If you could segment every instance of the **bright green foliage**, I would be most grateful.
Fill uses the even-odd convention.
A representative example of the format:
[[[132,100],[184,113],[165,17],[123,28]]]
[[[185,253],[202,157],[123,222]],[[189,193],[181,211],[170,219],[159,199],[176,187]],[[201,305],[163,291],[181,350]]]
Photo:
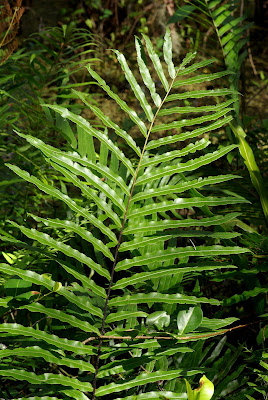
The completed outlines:
[[[70,151],[53,147],[25,133],[17,133],[42,152],[48,164],[64,178],[65,190],[32,175],[17,166],[8,165],[12,171],[68,208],[68,216],[64,220],[33,216],[37,224],[34,229],[13,223],[25,238],[26,243],[5,237],[16,245],[23,246],[35,256],[45,257],[48,266],[52,265],[52,276],[35,272],[31,268],[32,259],[14,260],[13,264],[0,264],[0,270],[9,276],[26,282],[25,291],[29,291],[28,283],[35,285],[34,298],[5,297],[1,303],[6,312],[16,306],[18,315],[25,309],[37,318],[32,327],[25,319],[18,324],[9,320],[0,326],[3,342],[7,348],[1,350],[3,361],[0,373],[3,378],[29,382],[29,397],[53,399],[55,394],[63,398],[80,399],[139,399],[185,398],[184,377],[203,373],[202,368],[194,363],[181,367],[177,365],[178,357],[193,352],[191,345],[225,332],[224,328],[236,319],[209,319],[203,316],[201,305],[218,306],[222,302],[218,299],[209,298],[197,291],[184,290],[181,282],[186,278],[197,282],[196,275],[208,271],[212,276],[222,269],[234,269],[231,256],[248,252],[230,240],[236,236],[224,224],[237,217],[237,213],[222,214],[220,206],[246,203],[241,196],[218,196],[202,194],[196,190],[233,179],[233,175],[207,176],[198,177],[196,173],[202,174],[202,167],[218,160],[237,146],[231,145],[209,153],[209,141],[200,138],[200,134],[216,129],[231,120],[232,101],[223,101],[214,105],[214,94],[218,99],[233,92],[225,89],[214,92],[208,90],[182,91],[178,83],[183,74],[183,85],[192,84],[192,74],[188,79],[187,72],[201,68],[199,63],[186,67],[194,58],[194,54],[189,53],[178,67],[173,66],[170,35],[168,30],[164,40],[163,52],[165,63],[161,63],[149,38],[144,36],[145,45],[154,69],[163,85],[159,93],[153,84],[154,78],[141,56],[140,41],[136,42],[138,62],[142,79],[149,92],[144,92],[130,69],[124,56],[116,50],[119,63],[141,108],[141,114],[134,111],[120,98],[92,68],[88,67],[89,74],[135,124],[127,133],[105,115],[97,106],[90,106],[103,125],[97,129],[83,117],[60,105],[48,105],[45,109],[52,109],[68,123],[61,126],[66,133],[75,127],[78,134],[77,148]],[[202,400],[210,399],[212,385],[207,379],[199,392]],[[180,116],[181,99],[189,99],[187,120]],[[207,98],[207,105],[196,109],[191,99]],[[131,158],[118,146],[121,140],[127,148],[136,154]],[[38,368],[31,368],[31,357],[42,359]],[[137,145],[136,136],[144,138],[142,148]],[[58,309],[53,309],[53,300],[57,296]],[[174,150],[167,149],[165,144],[174,143]],[[110,140],[111,133],[118,135],[118,140]],[[197,75],[196,82],[203,81],[205,76]],[[187,139],[194,139],[193,144],[183,143]],[[76,94],[88,104],[83,94]],[[51,317],[56,323],[50,324]],[[74,148],[74,140],[69,145]]]

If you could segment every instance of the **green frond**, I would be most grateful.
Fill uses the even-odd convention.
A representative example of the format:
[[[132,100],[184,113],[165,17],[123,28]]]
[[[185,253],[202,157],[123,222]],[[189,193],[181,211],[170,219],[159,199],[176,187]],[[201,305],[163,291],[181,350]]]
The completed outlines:
[[[213,265],[207,265],[205,264],[201,266],[197,266],[183,267],[179,264],[176,268],[172,268],[157,270],[135,274],[127,278],[124,278],[116,282],[112,289],[121,289],[131,285],[133,286],[137,283],[157,278],[161,278],[166,276],[173,275],[179,273],[186,273],[190,272],[194,273],[196,272],[214,270],[222,268],[237,268],[232,265],[226,265],[218,264],[214,263]]]
[[[104,142],[106,145],[128,169],[133,176],[134,174],[134,170],[130,162],[123,153],[105,134],[98,130],[92,127],[87,120],[85,120],[82,116],[78,116],[62,106],[50,105],[45,105],[58,113],[64,118],[68,119],[77,125],[84,129],[85,132],[90,135],[97,138],[100,142]]]
[[[0,266],[0,270],[5,273],[11,275],[17,275],[27,282],[31,282],[35,284],[43,286],[52,292],[56,282],[41,275],[40,275],[33,271],[27,270],[23,270],[19,268],[12,268],[10,265],[1,263]],[[73,293],[66,288],[62,286],[57,293],[61,295],[66,298],[69,302],[74,304],[82,310],[88,311],[88,312],[101,318],[104,316],[101,310],[93,305],[89,300],[89,299],[82,296],[78,296]],[[81,273],[79,277],[80,279]]]
[[[236,144],[209,151],[210,140],[200,137],[222,127],[233,119],[231,115],[238,94],[236,88],[205,90],[203,85],[187,91],[186,85],[195,85],[234,75],[233,70],[192,75],[194,72],[213,63],[210,59],[190,65],[196,53],[188,53],[177,68],[172,59],[172,40],[168,29],[163,42],[163,63],[154,48],[150,39],[144,35],[144,45],[136,38],[137,61],[142,85],[129,67],[124,55],[114,50],[123,72],[142,111],[139,114],[123,101],[89,65],[87,68],[95,83],[123,110],[131,128],[131,134],[102,111],[101,106],[90,103],[90,96],[73,90],[73,95],[93,112],[99,121],[98,130],[84,118],[61,105],[41,103],[51,124],[62,133],[68,143],[59,150],[39,139],[16,132],[42,153],[52,172],[49,176],[49,183],[55,178],[63,187],[48,183],[46,176],[39,175],[39,179],[18,167],[7,164],[21,178],[66,206],[67,216],[44,217],[44,210],[37,216],[30,214],[36,223],[35,229],[13,222],[10,223],[29,239],[26,243],[7,236],[5,241],[21,249],[13,264],[0,264],[0,272],[11,278],[21,287],[38,286],[24,297],[7,296],[0,300],[0,306],[12,310],[14,304],[18,315],[32,315],[31,327],[26,319],[0,325],[3,340],[23,338],[15,348],[5,348],[0,352],[4,367],[0,370],[0,375],[9,380],[29,381],[31,389],[28,397],[51,398],[55,384],[57,397],[88,400],[107,396],[127,400],[183,398],[179,389],[177,394],[173,384],[177,378],[202,372],[199,367],[177,369],[179,357],[186,357],[189,352],[194,361],[199,350],[191,343],[221,334],[220,329],[236,321],[236,319],[210,319],[203,317],[202,304],[221,306],[219,299],[210,298],[206,291],[198,293],[199,277],[206,273],[214,277],[234,270],[233,258],[250,250],[240,247],[234,239],[240,235],[230,229],[239,212],[212,214],[212,207],[245,204],[250,202],[238,195],[213,193],[214,186],[237,178],[237,175],[200,176],[202,169],[237,148]],[[199,315],[198,323],[182,328],[182,312]],[[218,29],[227,17],[230,7],[219,8],[216,16]],[[226,56],[230,57],[236,44],[233,37],[226,40]],[[74,70],[81,68],[72,49],[67,50]],[[185,289],[185,282],[197,283],[193,292]],[[51,277],[37,273],[40,262]],[[54,33],[64,39],[69,32],[64,28]],[[28,361],[34,359],[38,364],[37,374]],[[159,78],[166,93],[157,89],[156,80]],[[82,54],[86,58],[91,50],[86,44]],[[192,99],[205,100],[197,107]],[[147,65],[145,49],[153,65]],[[38,67],[40,80],[44,65]],[[26,368],[20,369],[20,361],[25,362]],[[51,52],[43,62],[49,64]],[[138,144],[142,133],[143,149]],[[179,142],[179,147],[164,147]],[[45,371],[38,367],[45,361]],[[236,31],[235,38],[245,31]],[[5,363],[16,359],[12,366]],[[163,380],[163,390],[157,390]]]
[[[221,225],[230,221],[234,219],[241,214],[237,213],[230,213],[225,216],[218,215],[208,218],[202,218],[201,220],[193,219],[187,218],[189,219],[179,220],[175,221],[175,220],[145,221],[137,224],[133,224],[129,225],[125,230],[124,228],[124,234],[129,234],[146,233],[150,232],[151,233],[164,230],[162,229],[171,229],[183,227],[190,227],[205,226],[203,227],[210,226]]]
[[[154,132],[168,130],[175,129],[179,129],[186,126],[198,125],[208,121],[218,120],[220,117],[224,116],[233,109],[229,108],[226,108],[226,109],[216,112],[216,113],[200,117],[189,119],[184,119],[167,124],[159,125],[154,126],[151,131]]]
[[[117,135],[124,139],[129,146],[131,148],[132,148],[139,157],[141,156],[141,151],[140,149],[130,135],[128,135],[126,131],[123,130],[116,124],[107,116],[96,106],[89,103],[86,99],[84,94],[80,92],[74,91],[74,92],[86,105],[86,106],[90,108],[94,113],[103,123],[107,128],[110,128],[114,130]]]
[[[148,54],[154,66],[155,70],[157,73],[159,78],[163,85],[163,86],[167,93],[169,89],[169,85],[166,77],[164,73],[162,65],[158,56],[155,51],[150,39],[145,35],[143,35],[143,36]]]
[[[145,167],[154,165],[156,164],[165,163],[172,160],[176,158],[182,157],[190,153],[194,153],[199,150],[201,150],[209,146],[210,142],[209,140],[203,138],[195,143],[191,143],[183,149],[181,150],[176,150],[151,157],[148,157],[144,156],[141,163],[141,167]]]
[[[73,222],[68,220],[64,220],[44,218],[39,217],[32,214],[30,216],[38,222],[42,222],[45,225],[56,229],[60,228],[64,229],[68,231],[74,232],[80,236],[83,239],[92,244],[95,249],[102,252],[104,255],[113,261],[114,258],[107,246],[100,240],[94,237],[93,234],[86,229],[79,225]]]
[[[236,101],[232,99],[225,102],[218,104],[210,106],[199,106],[195,107],[189,106],[181,107],[163,108],[158,112],[158,116],[172,115],[177,113],[182,114],[187,113],[193,113],[206,112],[222,110],[223,108],[227,107]]]
[[[86,321],[79,320],[79,319],[72,315],[65,313],[62,311],[46,307],[39,303],[31,303],[33,304],[26,305],[19,307],[22,309],[27,309],[28,311],[47,314],[45,315],[48,315],[48,317],[56,319],[62,322],[66,322],[72,326],[76,327],[85,332],[93,332],[98,335],[100,334],[99,330],[95,327],[90,324]]]
[[[192,238],[209,237],[219,239],[230,239],[239,236],[240,234],[236,232],[214,232],[201,230],[197,231],[191,230],[184,231],[180,230],[172,230],[172,233],[164,232],[154,235],[147,237],[138,238],[131,241],[125,242],[121,245],[119,250],[120,252],[125,251],[140,249],[148,245],[155,243],[156,240],[161,243],[170,239],[175,238],[179,238],[183,237],[188,238]]]
[[[152,99],[154,103],[157,108],[160,107],[162,101],[160,96],[159,95],[156,91],[155,84],[151,76],[150,72],[141,56],[141,49],[139,40],[135,37],[135,45],[137,53],[137,59],[139,67],[140,72],[144,83],[147,88],[149,89]]]
[[[20,229],[22,233],[23,233],[28,237],[39,242],[40,244],[51,247],[56,250],[60,251],[66,255],[73,258],[92,269],[102,276],[108,280],[110,279],[110,275],[108,271],[95,262],[89,257],[68,245],[54,239],[47,234],[38,231],[34,229],[29,229],[14,223],[13,225]]]
[[[65,271],[81,282],[84,288],[87,288],[95,294],[103,298],[106,298],[106,292],[104,288],[98,285],[91,279],[86,276],[86,275],[79,272],[75,269],[72,266],[72,265],[63,260],[61,260],[57,258],[53,258]]]
[[[139,216],[143,216],[150,215],[155,212],[155,213],[159,213],[175,209],[184,209],[194,207],[199,207],[210,206],[208,207],[223,205],[243,203],[251,203],[245,199],[238,197],[225,197],[227,198],[222,197],[218,198],[214,197],[198,198],[193,197],[191,198],[177,198],[173,201],[166,201],[148,205],[137,209],[136,208],[129,210],[128,218],[130,219]]]
[[[182,93],[178,93],[167,96],[166,102],[177,100],[188,99],[194,98],[213,97],[224,96],[233,94],[237,94],[239,93],[235,90],[229,89],[212,89],[210,90],[205,90],[189,91]]]
[[[150,122],[152,121],[154,116],[151,107],[148,103],[146,99],[145,95],[140,86],[137,82],[134,76],[127,63],[123,54],[116,50],[114,50],[115,53],[123,71],[124,71],[126,79],[127,79],[133,91],[149,121]]]
[[[164,294],[157,292],[149,293],[144,294],[142,293],[138,294],[115,297],[108,303],[112,307],[124,306],[128,304],[140,304],[144,303],[149,305],[149,306],[155,303],[170,304],[192,304],[197,305],[195,304],[205,303],[215,305],[220,305],[220,301],[215,299],[211,299],[200,297],[190,296],[179,294]]]
[[[85,371],[94,372],[94,368],[90,363],[80,360],[69,358],[65,356],[61,357],[59,354],[57,357],[49,351],[42,348],[38,346],[30,346],[32,347],[18,348],[11,350],[5,349],[0,351],[0,358],[2,359],[8,357],[20,357],[41,358],[48,362],[48,363],[52,363],[58,365],[64,365],[70,368],[77,368],[81,370],[81,371]]]
[[[143,373],[138,376],[132,380],[119,384],[113,383],[101,387],[97,389],[96,394],[97,396],[101,396],[106,395],[112,393],[118,392],[142,385],[148,384],[154,382],[164,379],[165,380],[170,380],[176,378],[182,374],[182,370],[171,370],[167,371],[160,371],[153,373],[149,374]]]
[[[119,229],[121,226],[121,222],[119,217],[111,208],[109,204],[108,204],[97,195],[96,191],[87,186],[91,184],[95,185],[97,189],[101,191],[101,187],[104,189],[103,192],[108,197],[114,200],[114,202],[118,207],[120,204],[121,211],[126,211],[121,198],[117,195],[115,191],[111,189],[108,185],[103,182],[99,178],[92,174],[90,170],[75,164],[74,164],[66,158],[67,161],[61,160],[62,167],[57,164],[51,160],[50,163],[53,167],[64,175],[74,186],[78,187],[85,196],[87,198],[91,199],[101,210],[105,211],[107,215],[116,225]],[[76,174],[81,176],[87,180],[87,184],[77,178]],[[68,165],[68,170],[64,165]],[[74,176],[73,171],[75,174]]]
[[[128,320],[129,318],[134,317],[147,317],[148,315],[148,314],[142,311],[120,311],[116,313],[110,313],[107,318],[106,321],[107,324],[117,321],[121,321],[124,319]],[[114,290],[114,287],[113,288]]]
[[[236,175],[220,175],[218,176],[213,176],[195,179],[187,182],[182,182],[177,185],[173,185],[167,184],[167,185],[151,189],[145,188],[143,192],[139,192],[132,197],[132,202],[136,202],[142,200],[154,197],[173,194],[177,193],[181,193],[193,188],[200,188],[209,185],[213,185],[235,179],[240,177]]]
[[[5,332],[12,336],[22,335],[22,336],[34,338],[45,342],[52,345],[57,348],[72,352],[76,354],[95,354],[95,350],[92,346],[84,345],[77,341],[69,340],[65,338],[61,338],[55,335],[50,334],[46,332],[29,327],[25,327],[19,324],[15,323],[4,323],[0,325],[0,332]],[[0,374],[3,372],[2,370]]]
[[[22,170],[18,167],[14,166],[15,165],[6,164],[10,169],[27,181],[34,184],[41,190],[55,198],[59,199],[68,205],[72,210],[86,218],[92,224],[97,227],[113,241],[116,242],[116,237],[114,233],[99,220],[92,214],[85,209],[81,207],[72,199],[68,196],[52,186],[44,183],[35,177],[31,176],[28,172]]]
[[[87,68],[92,77],[96,80],[102,89],[106,91],[106,92],[110,97],[116,101],[116,102],[124,112],[126,112],[129,117],[134,123],[136,125],[137,125],[142,134],[146,137],[147,135],[147,129],[143,121],[138,117],[137,113],[128,106],[126,102],[121,99],[120,98],[117,94],[113,93],[112,91],[103,79],[94,71],[88,66]]]
[[[189,161],[185,163],[179,163],[176,165],[171,167],[169,166],[156,168],[158,169],[152,173],[146,173],[146,170],[137,180],[137,185],[141,185],[166,176],[170,176],[176,173],[181,173],[187,171],[192,171],[202,167],[203,166],[209,164],[214,161],[225,155],[232,150],[238,146],[236,145],[230,145],[212,153],[209,153],[205,155]]]
[[[107,178],[108,183],[110,181],[117,184],[122,190],[128,196],[130,193],[128,188],[122,177],[112,171],[109,167],[102,164],[96,162],[96,158],[92,159],[87,153],[87,156],[81,156],[75,152],[65,152],[55,148],[55,147],[46,144],[39,139],[33,137],[29,135],[25,135],[20,132],[16,131],[18,135],[24,138],[32,145],[41,150],[44,155],[49,159],[53,157],[54,161],[57,162],[63,157],[67,158],[72,161],[80,164],[88,168],[97,172],[103,177]],[[86,135],[87,137],[92,139],[92,136]],[[86,148],[90,149],[91,144],[86,147]],[[82,129],[83,137],[85,136],[84,131]],[[95,150],[94,152],[94,158],[96,155]]]
[[[182,86],[188,85],[197,84],[205,82],[209,82],[213,80],[218,79],[224,76],[234,74],[234,72],[230,71],[221,71],[221,72],[209,74],[205,74],[197,76],[183,80],[175,81],[173,88],[176,88]]]
[[[179,248],[179,247],[162,250],[152,254],[148,253],[144,256],[139,256],[132,259],[126,259],[118,263],[115,270],[120,271],[125,270],[130,268],[133,266],[138,266],[147,265],[156,261],[161,262],[174,262],[178,258],[190,256],[215,257],[213,256],[221,255],[240,254],[250,251],[246,249],[239,247],[229,247],[216,245],[214,246],[206,246],[208,247],[201,246],[193,247],[187,246],[183,248]]]
[[[211,59],[207,59],[209,60],[204,60],[197,63],[193,64],[190,66],[179,71],[177,75],[179,78],[179,76],[183,76],[191,73],[196,71],[197,70],[201,68],[203,68],[213,63],[216,60]]]
[[[21,380],[25,380],[33,384],[37,384],[44,385],[45,383],[50,385],[54,385],[56,384],[71,387],[75,389],[87,391],[92,391],[92,387],[90,383],[86,382],[82,382],[77,379],[72,377],[72,378],[58,374],[47,373],[39,375],[35,374],[35,373],[17,369],[9,369],[1,370],[0,368],[0,375],[6,377],[10,377],[14,379]]]
[[[149,150],[157,148],[161,146],[175,143],[179,141],[182,141],[187,139],[194,138],[200,135],[220,128],[225,125],[229,122],[232,121],[233,117],[232,116],[228,116],[221,119],[220,119],[213,123],[204,127],[195,129],[191,131],[187,131],[177,135],[163,137],[156,140],[151,140],[147,146],[147,150]]]

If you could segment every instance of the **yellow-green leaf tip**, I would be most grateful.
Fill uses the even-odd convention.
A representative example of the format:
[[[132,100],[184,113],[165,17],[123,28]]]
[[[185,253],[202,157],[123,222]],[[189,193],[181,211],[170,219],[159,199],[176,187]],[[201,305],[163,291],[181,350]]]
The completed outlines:
[[[212,397],[214,393],[214,385],[204,374],[199,381],[200,385],[198,388],[193,390],[190,385],[188,381],[186,379],[186,386],[187,390],[188,400],[210,400]]]

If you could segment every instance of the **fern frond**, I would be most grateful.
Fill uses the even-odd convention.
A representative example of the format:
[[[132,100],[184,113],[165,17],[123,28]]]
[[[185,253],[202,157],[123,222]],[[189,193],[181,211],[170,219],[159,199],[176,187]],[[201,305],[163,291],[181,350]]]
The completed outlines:
[[[52,109],[58,116],[58,125],[64,126],[66,138],[76,151],[58,150],[28,135],[18,133],[43,153],[46,159],[66,185],[66,192],[73,188],[81,194],[79,200],[64,193],[55,186],[33,176],[17,167],[9,165],[13,172],[64,204],[72,211],[71,217],[49,219],[33,215],[34,221],[45,225],[45,232],[13,223],[22,233],[37,245],[24,244],[28,249],[61,267],[62,282],[56,282],[28,269],[28,262],[11,266],[1,263],[0,268],[5,274],[18,276],[21,280],[36,284],[46,293],[30,304],[21,303],[17,311],[27,310],[33,314],[39,313],[71,328],[76,340],[72,340],[61,330],[60,337],[31,327],[8,323],[0,326],[1,333],[25,337],[27,347],[18,351],[26,359],[33,349],[27,338],[38,340],[41,358],[49,363],[56,356],[55,365],[75,365],[80,369],[79,376],[71,381],[68,376],[55,374],[38,375],[27,370],[15,369],[13,378],[27,381],[34,385],[58,384],[60,396],[86,399],[89,392],[92,400],[105,396],[115,397],[119,392],[126,398],[139,391],[138,398],[149,398],[155,392],[159,380],[170,381],[186,374],[198,374],[200,369],[177,369],[172,355],[191,353],[193,349],[182,345],[185,340],[194,341],[223,333],[202,319],[201,304],[220,305],[220,300],[207,297],[206,293],[193,295],[183,288],[183,279],[195,279],[196,275],[209,271],[210,275],[221,269],[231,269],[235,267],[229,259],[231,255],[245,254],[248,250],[224,241],[236,238],[237,232],[229,232],[222,227],[240,214],[213,215],[209,208],[248,202],[240,196],[203,195],[195,190],[234,179],[235,175],[209,176],[198,179],[190,173],[214,162],[238,146],[231,145],[209,153],[209,141],[199,137],[194,144],[182,142],[219,128],[232,119],[233,101],[221,98],[238,92],[228,89],[186,91],[185,86],[209,81],[229,74],[229,72],[187,77],[186,75],[210,64],[211,60],[186,67],[196,56],[189,52],[177,68],[173,64],[170,31],[164,37],[163,51],[165,66],[160,60],[149,38],[144,36],[145,46],[154,69],[164,88],[159,95],[152,74],[144,56],[141,42],[136,39],[137,59],[141,77],[149,93],[144,93],[123,55],[115,49],[115,54],[132,89],[141,113],[137,113],[120,98],[92,68],[87,67],[91,76],[115,102],[134,124],[133,136],[106,116],[100,108],[89,103],[85,94],[74,92],[76,97],[83,101],[99,119],[102,125],[97,130],[84,118],[59,105],[43,105],[47,112]],[[184,308],[196,306],[199,313],[199,322],[184,338],[176,324],[181,304]],[[63,300],[63,309],[57,310],[41,300],[48,294],[58,296]],[[193,99],[210,99],[204,106],[195,107]],[[114,139],[109,139],[110,131],[119,142],[124,139],[124,153]],[[71,353],[62,364],[63,354],[55,353],[54,348]],[[2,368],[0,375],[11,378],[11,368]],[[183,146],[169,150],[162,146],[178,142]],[[136,143],[136,138],[141,133],[144,137],[142,150]],[[88,356],[93,356],[86,370],[84,365]],[[184,216],[182,210],[194,216],[190,218]],[[176,121],[169,121],[172,114],[176,114]],[[183,119],[185,112],[194,115]],[[23,246],[23,242],[15,241],[14,245]],[[8,299],[3,305],[12,304],[12,299]],[[221,320],[215,325],[229,324]],[[63,238],[63,231],[68,231],[68,236]],[[161,137],[167,130],[169,136]],[[189,125],[193,127],[191,131],[186,130]],[[184,99],[190,102],[185,107]],[[212,227],[221,227],[222,232]]]

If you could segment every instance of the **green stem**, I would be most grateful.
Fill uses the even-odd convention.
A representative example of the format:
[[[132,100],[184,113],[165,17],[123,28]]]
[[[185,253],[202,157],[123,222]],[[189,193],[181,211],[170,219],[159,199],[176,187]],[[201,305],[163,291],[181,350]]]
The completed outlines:
[[[13,25],[13,24],[17,11],[20,9],[16,7],[14,11],[14,13],[11,20],[8,28],[0,44],[0,48],[3,47],[5,40],[10,30]]]

